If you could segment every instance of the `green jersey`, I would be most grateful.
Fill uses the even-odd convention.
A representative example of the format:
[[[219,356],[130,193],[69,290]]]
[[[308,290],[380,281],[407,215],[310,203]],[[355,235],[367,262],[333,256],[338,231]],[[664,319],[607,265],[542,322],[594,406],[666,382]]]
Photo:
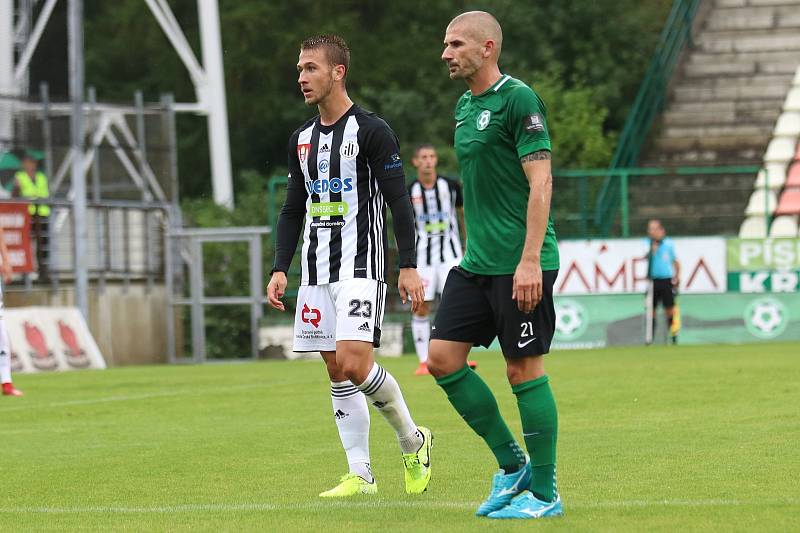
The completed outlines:
[[[537,151],[551,149],[544,104],[535,92],[524,83],[504,74],[492,87],[477,96],[468,91],[458,100],[455,111],[455,148],[462,178],[467,239],[467,250],[461,264],[466,271],[486,275],[500,275],[513,274],[520,260],[525,241],[527,209],[530,187],[520,161],[521,157]],[[555,270],[559,268],[559,257],[555,232],[551,217],[548,222],[541,252],[541,270]]]

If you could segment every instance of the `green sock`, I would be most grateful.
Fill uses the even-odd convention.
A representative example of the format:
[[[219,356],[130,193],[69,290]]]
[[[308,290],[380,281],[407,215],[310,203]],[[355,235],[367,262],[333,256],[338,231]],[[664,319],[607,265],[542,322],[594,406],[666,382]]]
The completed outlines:
[[[531,485],[531,490],[536,497],[543,501],[550,502],[554,501],[557,495],[556,480],[557,407],[549,383],[549,379],[546,375],[534,380],[514,385],[511,389],[517,397],[517,402],[521,417],[523,433],[526,446],[531,459],[533,470]]]
[[[437,384],[443,388],[447,395],[448,399],[456,410],[473,430],[484,439],[497,459],[499,467],[507,473],[516,472],[524,463],[524,452],[515,440],[501,416],[495,399],[491,391],[484,381],[466,365],[464,368],[451,374],[436,379]]]

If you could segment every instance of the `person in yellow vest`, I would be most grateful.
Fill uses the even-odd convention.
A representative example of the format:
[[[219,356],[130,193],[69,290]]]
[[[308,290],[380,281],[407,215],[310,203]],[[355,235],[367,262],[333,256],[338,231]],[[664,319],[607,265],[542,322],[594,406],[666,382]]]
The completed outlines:
[[[49,198],[48,178],[38,167],[38,160],[35,153],[26,150],[22,160],[22,169],[15,173],[15,196],[28,199],[40,200]],[[36,255],[39,274],[39,279],[43,281],[48,278],[48,260],[47,256],[48,246],[48,226],[50,209],[48,205],[29,204],[31,219],[33,238],[36,244]]]

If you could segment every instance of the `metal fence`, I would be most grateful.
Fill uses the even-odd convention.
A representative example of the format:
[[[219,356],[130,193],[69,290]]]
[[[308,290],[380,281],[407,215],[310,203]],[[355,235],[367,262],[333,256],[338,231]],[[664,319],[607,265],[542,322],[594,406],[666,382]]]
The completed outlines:
[[[87,218],[86,255],[89,277],[96,282],[101,290],[106,281],[139,282],[144,281],[150,286],[164,280],[165,266],[165,236],[175,218],[173,205],[119,201],[105,201],[87,203]],[[72,282],[75,276],[75,239],[72,204],[66,200],[50,200],[45,203],[52,208],[45,230],[47,235],[41,255],[33,252],[34,259],[38,255],[44,259],[45,265],[37,265],[37,273],[23,277],[25,286],[30,287],[33,283],[56,290],[61,282]],[[47,279],[40,279],[39,271],[47,272]],[[19,200],[0,200],[0,203],[18,203]],[[20,285],[10,285],[11,290]],[[32,247],[37,245],[32,238]],[[31,202],[41,204],[45,202]]]
[[[167,312],[168,360],[173,363],[188,359],[177,356],[188,336],[191,346],[191,355],[188,362],[206,362],[208,353],[206,338],[207,328],[206,311],[208,306],[247,306],[249,313],[250,358],[257,358],[259,350],[259,323],[263,315],[263,307],[266,302],[264,294],[262,240],[272,232],[270,227],[236,227],[232,228],[200,228],[184,229],[176,228],[166,234],[166,283],[168,307]],[[229,276],[231,283],[215,283],[209,279],[209,273],[220,269],[223,265],[211,263],[206,256],[212,247],[229,247],[236,243],[246,243],[246,283],[243,272],[231,271]],[[178,318],[185,316],[178,309],[189,307],[189,335],[179,335],[178,330]],[[207,291],[221,288],[213,285],[223,285],[222,289],[239,288],[246,285],[246,294],[208,295]],[[241,254],[242,250],[236,250],[233,256],[241,261],[226,261],[227,265],[234,268],[245,259]],[[237,336],[241,330],[239,324],[233,324],[230,333]],[[222,339],[222,344],[232,345],[235,339]],[[218,338],[215,345],[221,344]],[[188,280],[188,284],[181,281]]]

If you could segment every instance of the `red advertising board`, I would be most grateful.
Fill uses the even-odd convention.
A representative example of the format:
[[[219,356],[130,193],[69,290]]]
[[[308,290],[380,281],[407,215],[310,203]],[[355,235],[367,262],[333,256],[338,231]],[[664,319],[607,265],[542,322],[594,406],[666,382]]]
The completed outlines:
[[[9,257],[14,273],[29,273],[34,271],[34,265],[31,244],[31,221],[27,203],[0,203],[0,226],[4,231],[6,245],[9,253]]]

